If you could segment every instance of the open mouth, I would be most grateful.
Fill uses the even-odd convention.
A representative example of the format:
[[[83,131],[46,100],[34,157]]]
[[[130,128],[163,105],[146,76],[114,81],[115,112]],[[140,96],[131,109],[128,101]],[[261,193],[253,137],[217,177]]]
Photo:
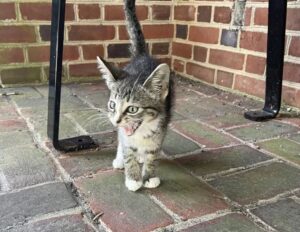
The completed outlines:
[[[139,128],[142,123],[142,119],[141,121],[134,122],[130,122],[125,126],[123,127],[126,135],[129,136],[133,135],[138,128]]]

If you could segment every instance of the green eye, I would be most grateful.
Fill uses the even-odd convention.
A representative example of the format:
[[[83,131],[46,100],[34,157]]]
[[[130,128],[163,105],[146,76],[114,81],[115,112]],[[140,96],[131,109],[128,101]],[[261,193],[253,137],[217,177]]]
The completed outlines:
[[[138,112],[139,108],[139,107],[134,106],[130,106],[127,108],[127,112],[131,114],[134,114]]]
[[[109,101],[108,105],[109,109],[114,110],[115,108],[115,102],[113,101]]]

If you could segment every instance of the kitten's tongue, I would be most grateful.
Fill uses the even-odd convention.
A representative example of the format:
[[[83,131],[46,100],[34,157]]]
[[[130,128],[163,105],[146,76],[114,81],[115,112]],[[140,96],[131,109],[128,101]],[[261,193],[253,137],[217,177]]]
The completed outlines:
[[[133,129],[132,125],[127,125],[129,126],[124,127],[125,134],[128,136],[132,135],[134,132],[134,127]]]
[[[136,131],[139,126],[140,126],[141,122],[131,122],[133,123],[128,123],[127,125],[123,127],[126,135],[129,136],[130,136]]]

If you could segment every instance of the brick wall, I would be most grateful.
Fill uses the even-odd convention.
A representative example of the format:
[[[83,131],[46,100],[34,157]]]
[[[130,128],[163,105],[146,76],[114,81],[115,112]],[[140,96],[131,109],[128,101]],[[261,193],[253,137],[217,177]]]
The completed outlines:
[[[267,26],[268,16],[267,10],[268,4],[268,0],[249,0],[243,5],[242,1],[191,1],[185,1],[175,2],[174,11],[175,36],[172,46],[172,62],[174,70],[185,76],[198,79],[215,86],[227,89],[241,92],[264,98],[265,83]],[[285,54],[284,77],[283,99],[287,103],[294,106],[300,107],[300,1],[290,0],[288,4],[286,48]]]
[[[128,61],[129,53],[127,48],[129,43],[126,30],[124,24],[124,15],[123,11],[122,0],[105,1],[91,0],[73,0],[67,2],[66,11],[64,61],[63,78],[65,82],[84,80],[99,79],[99,74],[95,64],[96,56],[100,56],[105,58],[109,61],[122,65]],[[13,84],[36,83],[46,82],[48,78],[49,60],[51,5],[50,1],[21,0],[19,1],[12,1],[0,2],[0,67],[1,85],[6,86]],[[142,24],[150,52],[158,58],[171,64],[171,55],[170,50],[174,32],[174,26],[171,22],[172,14],[172,1],[167,1],[151,2],[137,1],[137,7],[138,17]]]
[[[190,78],[194,78],[218,87],[241,92],[260,97],[264,97],[264,84],[266,49],[267,15],[267,8],[268,2],[264,0],[250,0],[246,2],[229,0],[201,1],[188,0],[148,1],[137,0],[138,16],[141,22],[150,52],[160,59],[169,63],[176,72]],[[101,0],[70,0],[67,5],[66,18],[64,61],[63,77],[65,82],[98,79],[98,73],[94,59],[98,55],[122,66],[128,61],[128,39],[124,24],[124,16],[122,8],[122,0],[105,1]],[[23,0],[15,1],[10,0],[0,3],[0,76],[2,85],[46,82],[48,77],[49,44],[51,8],[50,1]],[[285,58],[283,99],[287,103],[300,108],[300,1],[290,0],[288,8],[287,33]]]

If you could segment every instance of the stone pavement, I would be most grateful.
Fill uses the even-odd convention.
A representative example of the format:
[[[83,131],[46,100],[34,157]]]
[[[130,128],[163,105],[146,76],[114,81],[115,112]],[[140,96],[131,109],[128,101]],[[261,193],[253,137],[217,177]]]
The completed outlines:
[[[220,91],[202,84],[176,78],[176,100],[173,117],[164,145],[164,152],[159,162],[159,174],[163,182],[159,188],[151,190],[143,189],[135,193],[127,191],[123,182],[124,176],[122,171],[113,170],[111,164],[116,151],[116,133],[102,112],[109,94],[103,82],[88,84],[74,84],[63,86],[60,137],[63,138],[86,134],[90,134],[99,144],[99,149],[69,153],[61,153],[53,149],[46,136],[47,108],[47,86],[0,89],[0,231],[27,232],[61,231],[65,232],[84,231],[141,232],[148,231],[273,231],[299,231],[300,225],[300,116],[295,112],[283,112],[276,120],[260,123],[251,122],[243,118],[243,114],[247,109],[262,108],[262,102]]]

